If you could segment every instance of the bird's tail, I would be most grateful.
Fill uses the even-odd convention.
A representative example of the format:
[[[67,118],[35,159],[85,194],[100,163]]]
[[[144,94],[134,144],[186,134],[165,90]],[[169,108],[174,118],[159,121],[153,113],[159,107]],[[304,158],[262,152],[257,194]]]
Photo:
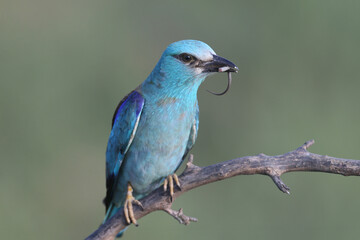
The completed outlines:
[[[117,207],[112,203],[111,203],[108,209],[103,222],[104,223],[113,216],[114,216],[121,207]],[[126,228],[122,230],[118,233],[116,237],[119,238],[121,237],[127,228],[126,226]]]

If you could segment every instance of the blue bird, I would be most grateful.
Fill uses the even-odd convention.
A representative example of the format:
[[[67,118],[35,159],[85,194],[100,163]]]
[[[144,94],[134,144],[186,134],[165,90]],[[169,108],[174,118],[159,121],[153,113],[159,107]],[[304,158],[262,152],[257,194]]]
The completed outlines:
[[[137,224],[132,211],[132,203],[142,205],[138,200],[157,188],[164,182],[164,191],[169,185],[170,195],[173,196],[174,183],[180,187],[180,183],[175,173],[192,147],[196,140],[199,123],[199,110],[197,98],[197,90],[206,77],[216,72],[237,72],[238,68],[231,62],[219,56],[206,44],[200,41],[192,40],[182,40],[169,45],[162,55],[159,61],[146,80],[124,98],[118,105],[112,118],[112,128],[109,138],[106,153],[106,182],[107,192],[104,201],[106,208],[106,214],[104,222],[111,217],[123,206],[127,224],[133,223]],[[123,231],[117,236],[122,235]]]

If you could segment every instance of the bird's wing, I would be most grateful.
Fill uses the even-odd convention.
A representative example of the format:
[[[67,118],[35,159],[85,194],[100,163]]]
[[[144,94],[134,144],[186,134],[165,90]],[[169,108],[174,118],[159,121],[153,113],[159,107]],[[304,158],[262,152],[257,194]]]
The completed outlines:
[[[179,165],[176,169],[175,171],[178,169],[195,143],[197,136],[199,124],[199,110],[198,101],[196,101],[195,118],[190,130],[190,133],[186,148],[184,154],[182,158],[182,160]]]
[[[124,156],[129,148],[134,138],[140,118],[141,113],[144,105],[144,99],[140,93],[135,90],[128,94],[125,98],[121,100],[116,109],[112,121],[112,128],[108,142],[106,153],[106,181],[107,193],[104,202],[107,210],[111,201],[112,195],[113,186],[118,176],[119,170],[123,160]]]

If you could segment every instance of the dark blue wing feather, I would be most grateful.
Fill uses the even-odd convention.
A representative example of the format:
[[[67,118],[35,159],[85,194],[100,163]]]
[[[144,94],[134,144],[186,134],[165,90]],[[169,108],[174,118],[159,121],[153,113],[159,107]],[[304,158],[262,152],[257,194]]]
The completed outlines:
[[[111,202],[113,191],[113,186],[116,181],[116,179],[125,154],[130,146],[135,135],[137,127],[144,104],[144,99],[140,93],[136,91],[133,91],[123,99],[119,104],[114,114],[112,122],[112,128],[108,142],[106,153],[106,181],[107,193],[104,202],[107,210]]]

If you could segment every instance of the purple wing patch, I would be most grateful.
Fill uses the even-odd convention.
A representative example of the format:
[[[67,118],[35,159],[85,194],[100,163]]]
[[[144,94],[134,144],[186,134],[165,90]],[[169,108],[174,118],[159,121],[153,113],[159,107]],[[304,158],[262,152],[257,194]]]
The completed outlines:
[[[136,110],[136,115],[138,115],[141,111],[144,103],[144,99],[141,94],[134,90],[134,91],[131,92],[122,99],[118,105],[114,113],[112,120],[112,128],[115,122],[119,117],[121,115],[122,109],[126,104],[128,101],[133,102],[135,102],[137,107],[135,110]]]
[[[113,116],[112,123],[112,128],[109,139],[106,154],[106,181],[107,191],[106,196],[103,202],[106,206],[107,210],[110,205],[113,194],[113,187],[121,167],[123,159],[134,137],[136,130],[144,104],[144,99],[140,93],[136,91],[132,91],[132,92],[122,99],[118,105]]]

